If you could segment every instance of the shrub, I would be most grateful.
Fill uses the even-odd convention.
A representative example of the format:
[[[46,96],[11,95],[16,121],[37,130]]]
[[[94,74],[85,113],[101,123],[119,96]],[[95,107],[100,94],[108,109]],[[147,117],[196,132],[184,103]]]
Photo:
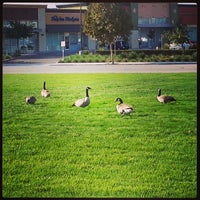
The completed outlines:
[[[163,49],[169,49],[169,46],[166,42],[163,46]]]
[[[11,56],[7,54],[3,54],[3,60],[9,59],[13,58]]]
[[[192,59],[192,61],[197,61],[197,52],[194,52],[191,57]]]
[[[137,57],[141,57],[139,58],[144,59],[146,55],[145,54],[144,52],[139,52],[139,56]]]
[[[182,60],[182,56],[180,55],[176,55],[174,60],[177,62],[183,61]]]
[[[174,56],[173,55],[169,57],[169,61],[172,62],[174,61]]]
[[[192,56],[188,55],[186,55],[182,57],[183,61],[188,62],[188,61],[192,61]]]

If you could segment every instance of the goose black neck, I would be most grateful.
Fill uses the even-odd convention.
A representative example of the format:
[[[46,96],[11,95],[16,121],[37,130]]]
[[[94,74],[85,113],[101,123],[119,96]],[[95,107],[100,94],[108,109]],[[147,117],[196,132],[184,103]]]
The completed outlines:
[[[45,86],[46,82],[44,82],[43,89],[45,90],[46,89]]]
[[[161,90],[158,90],[158,96],[161,96]]]
[[[86,88],[86,97],[89,97],[88,88]]]

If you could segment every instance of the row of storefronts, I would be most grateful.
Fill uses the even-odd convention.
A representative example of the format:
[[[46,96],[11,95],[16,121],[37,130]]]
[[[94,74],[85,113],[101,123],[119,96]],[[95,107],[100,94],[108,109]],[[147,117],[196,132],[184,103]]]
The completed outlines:
[[[58,6],[57,9],[47,9],[47,5],[33,5],[3,4],[3,25],[4,27],[8,26],[10,21],[16,20],[28,24],[34,24],[34,33],[32,37],[19,40],[19,46],[24,53],[40,52],[59,51],[63,48],[71,53],[74,53],[86,49],[93,51],[96,49],[96,41],[85,35],[82,31],[85,13],[87,12],[87,7],[88,3],[79,4]],[[122,5],[131,15],[134,26],[132,33],[129,37],[129,46],[131,49],[144,48],[154,48],[162,46],[162,32],[174,27],[180,17],[183,22],[186,22],[189,29],[189,33],[192,41],[197,41],[197,6],[195,5],[185,6],[174,3],[122,3]],[[3,33],[3,49],[4,53],[14,53],[17,48],[16,39],[6,38]],[[150,39],[147,35],[152,33],[154,37]],[[61,42],[65,41],[65,46],[61,48]]]

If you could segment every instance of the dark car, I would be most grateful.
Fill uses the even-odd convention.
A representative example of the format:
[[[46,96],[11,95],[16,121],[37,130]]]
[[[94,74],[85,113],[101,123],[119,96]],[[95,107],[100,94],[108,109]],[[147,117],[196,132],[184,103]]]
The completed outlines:
[[[119,50],[125,50],[129,49],[129,45],[128,42],[124,41],[116,41],[116,49]]]
[[[116,41],[116,50],[128,50],[129,49],[129,45],[128,42],[121,40],[123,41]],[[112,45],[113,51],[114,49],[114,45]],[[109,44],[108,46],[108,50],[110,48]]]

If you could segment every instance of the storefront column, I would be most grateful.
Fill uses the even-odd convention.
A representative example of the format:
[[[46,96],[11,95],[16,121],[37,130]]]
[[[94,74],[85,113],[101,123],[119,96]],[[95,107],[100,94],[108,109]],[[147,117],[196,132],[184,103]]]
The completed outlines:
[[[138,49],[139,47],[139,41],[138,43],[139,35],[138,30],[133,30],[131,34],[131,38],[130,36],[131,40],[131,48],[134,49]]]
[[[46,16],[45,9],[43,8],[39,8],[38,11],[38,29],[42,31],[41,32],[40,31],[38,35],[39,45],[39,50],[38,48],[39,52],[47,51],[46,50],[46,27],[45,29],[46,25]]]

